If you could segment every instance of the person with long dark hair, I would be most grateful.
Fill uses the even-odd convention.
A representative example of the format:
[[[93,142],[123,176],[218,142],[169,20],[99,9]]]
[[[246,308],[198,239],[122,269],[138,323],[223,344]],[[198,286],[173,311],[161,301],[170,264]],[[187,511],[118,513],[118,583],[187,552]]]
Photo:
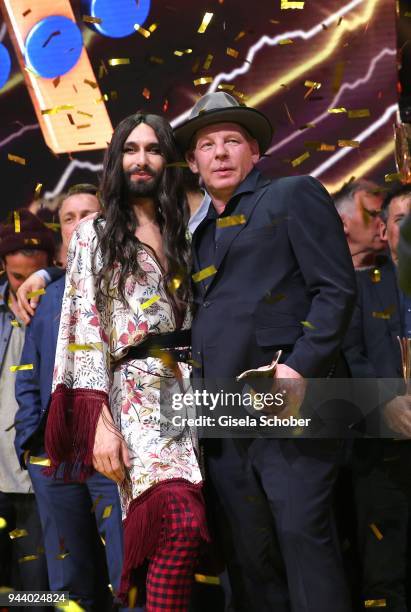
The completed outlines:
[[[121,590],[123,598],[130,587],[133,569],[145,577],[147,612],[187,610],[196,559],[201,541],[208,539],[201,488],[202,479],[192,436],[160,437],[160,380],[172,381],[189,373],[182,347],[190,343],[190,248],[185,234],[188,215],[177,151],[170,126],[160,116],[138,113],[123,120],[115,130],[105,158],[101,192],[105,212],[78,225],[69,249],[66,284],[56,357],[52,396],[46,432],[46,449],[51,462],[51,473],[64,462],[67,477],[85,478],[94,468],[119,484],[124,519],[125,553]]]

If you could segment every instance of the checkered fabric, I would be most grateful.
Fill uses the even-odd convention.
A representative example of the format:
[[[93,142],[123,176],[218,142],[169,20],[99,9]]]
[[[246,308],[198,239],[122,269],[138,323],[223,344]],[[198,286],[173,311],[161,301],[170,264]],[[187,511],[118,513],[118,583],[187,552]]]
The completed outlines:
[[[146,584],[147,593],[146,606],[146,612],[187,612],[193,580],[194,572],[198,557],[200,542],[200,529],[198,523],[189,507],[173,497],[169,506],[169,511],[164,518],[164,522],[168,522],[167,529],[169,536],[165,542],[161,539],[156,551],[149,561]]]

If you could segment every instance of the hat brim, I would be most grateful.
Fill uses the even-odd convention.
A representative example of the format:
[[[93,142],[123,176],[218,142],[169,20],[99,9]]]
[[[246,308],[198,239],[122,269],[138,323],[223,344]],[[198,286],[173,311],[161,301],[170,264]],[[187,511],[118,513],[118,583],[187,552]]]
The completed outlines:
[[[273,134],[273,129],[270,122],[267,117],[255,109],[240,106],[238,107],[218,109],[206,111],[175,128],[174,134],[182,153],[187,153],[195,133],[207,126],[219,123],[237,123],[247,130],[252,137],[256,139],[259,145],[260,155],[264,154],[271,142]]]

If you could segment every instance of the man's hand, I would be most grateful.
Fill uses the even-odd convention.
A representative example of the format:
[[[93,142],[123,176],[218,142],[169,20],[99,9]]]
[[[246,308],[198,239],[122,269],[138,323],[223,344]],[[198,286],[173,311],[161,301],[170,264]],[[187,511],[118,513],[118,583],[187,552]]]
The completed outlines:
[[[277,414],[281,418],[292,416],[298,417],[300,408],[303,402],[307,385],[307,381],[296,371],[285,364],[278,364],[274,373],[275,385],[275,393],[284,393],[284,408],[271,408],[270,412]]]
[[[40,296],[35,296],[28,299],[27,294],[33,291],[36,291],[45,288],[46,284],[42,278],[35,273],[28,277],[17,291],[17,299],[21,317],[25,325],[28,325],[35,313],[35,310],[40,300]]]
[[[110,412],[107,406],[104,405],[97,424],[93,454],[93,465],[96,470],[108,478],[113,480],[117,483],[121,483],[126,477],[126,468],[131,468],[131,463],[127,446],[123,438],[115,426]]]
[[[383,415],[386,423],[391,430],[408,438],[411,438],[411,395],[405,395],[403,396],[397,396],[387,403],[383,411]]]

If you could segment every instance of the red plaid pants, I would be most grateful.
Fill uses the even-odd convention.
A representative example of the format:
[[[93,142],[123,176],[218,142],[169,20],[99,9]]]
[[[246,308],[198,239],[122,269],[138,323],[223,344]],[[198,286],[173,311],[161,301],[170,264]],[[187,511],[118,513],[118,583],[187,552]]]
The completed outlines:
[[[149,560],[146,584],[146,612],[187,612],[193,580],[194,571],[198,558],[200,542],[200,532],[199,525],[188,506],[173,498],[170,503],[168,512],[163,521],[168,522],[167,531],[169,535],[166,541],[162,537],[154,554]]]

